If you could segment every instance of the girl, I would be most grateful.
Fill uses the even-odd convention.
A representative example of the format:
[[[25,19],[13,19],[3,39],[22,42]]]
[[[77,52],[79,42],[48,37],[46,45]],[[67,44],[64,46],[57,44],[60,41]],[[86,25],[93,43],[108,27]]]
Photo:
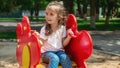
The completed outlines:
[[[46,18],[46,24],[42,27],[40,32],[40,36],[42,43],[43,43],[41,48],[42,58],[47,57],[49,58],[49,63],[48,68],[58,68],[58,65],[60,62],[63,67],[64,68],[72,68],[71,62],[69,58],[65,53],[64,51],[64,47],[68,44],[71,38],[69,35],[66,36],[66,32],[65,21],[66,15],[65,10],[62,4],[59,2],[54,1],[54,2],[49,3],[48,6],[47,6],[45,11],[46,13],[45,20]],[[67,34],[74,34],[73,33],[71,29],[70,28],[68,31],[67,29]]]

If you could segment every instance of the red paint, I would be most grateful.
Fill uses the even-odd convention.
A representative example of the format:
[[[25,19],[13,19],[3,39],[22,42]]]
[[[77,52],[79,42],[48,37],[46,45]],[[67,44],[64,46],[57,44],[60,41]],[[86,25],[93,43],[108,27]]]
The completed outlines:
[[[73,14],[69,14],[67,21],[67,25],[66,23],[67,27],[67,29],[72,29],[72,30],[74,33],[74,35],[71,35],[72,38],[69,44],[65,49],[66,49],[66,52],[69,56],[70,54],[71,59],[75,61],[77,65],[77,68],[87,68],[86,63],[85,65],[85,60],[89,58],[90,57],[92,53],[93,45],[92,40],[90,35],[86,30],[82,30],[79,32],[77,28],[77,22],[75,16]]]
[[[30,51],[30,68],[35,68],[38,63],[39,63],[41,54],[40,53],[40,44],[38,38],[36,34],[32,29],[31,31],[30,24],[29,20],[27,16],[25,16],[22,18],[22,22],[17,24],[16,31],[16,33],[18,41],[18,45],[16,49],[16,55],[20,68],[22,68],[22,54],[23,48],[24,46],[28,46]]]

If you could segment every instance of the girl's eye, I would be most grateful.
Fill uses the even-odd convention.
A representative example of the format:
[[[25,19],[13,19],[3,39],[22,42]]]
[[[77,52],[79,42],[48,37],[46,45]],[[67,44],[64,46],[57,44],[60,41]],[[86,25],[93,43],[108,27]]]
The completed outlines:
[[[51,16],[53,16],[53,13],[50,13]]]
[[[47,11],[46,14],[47,15],[48,15]]]

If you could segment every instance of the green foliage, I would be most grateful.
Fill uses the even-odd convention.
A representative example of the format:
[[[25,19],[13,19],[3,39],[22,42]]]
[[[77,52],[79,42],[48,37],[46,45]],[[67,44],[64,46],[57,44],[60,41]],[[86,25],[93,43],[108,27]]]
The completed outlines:
[[[21,18],[0,18],[0,21],[21,21]],[[35,19],[37,18],[32,18],[32,20],[29,16],[30,21],[40,21],[45,21],[45,18],[41,18],[43,17],[37,19],[37,20]]]
[[[95,30],[102,31],[100,30],[105,31],[109,30],[107,31],[113,31],[120,30],[120,22],[119,24],[120,20],[120,19],[116,19],[118,20],[110,20],[110,22],[108,26],[107,27],[104,23],[105,21],[104,20],[96,21],[95,25],[96,23],[96,28],[94,29],[90,28],[90,23],[89,22],[91,21],[87,20],[88,21],[82,20],[78,20],[78,29],[81,30],[85,29],[86,30]]]
[[[21,18],[0,18],[0,21],[21,21]]]
[[[16,1],[17,0],[0,0],[0,13],[7,13],[15,11],[19,9],[19,6],[17,6]]]
[[[16,39],[16,33],[14,32],[0,32],[0,39]]]

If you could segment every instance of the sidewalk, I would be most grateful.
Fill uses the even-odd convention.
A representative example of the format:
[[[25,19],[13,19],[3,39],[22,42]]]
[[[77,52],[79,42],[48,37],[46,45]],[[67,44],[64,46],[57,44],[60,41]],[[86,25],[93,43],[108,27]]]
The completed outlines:
[[[93,40],[93,45],[94,43],[93,48],[101,51],[102,51],[102,52],[116,55],[120,56],[120,31],[89,31],[89,33],[90,33]],[[15,31],[17,23],[18,22],[0,22],[0,31]],[[31,22],[31,29],[39,31],[40,29],[40,27],[45,23],[41,23],[41,24],[37,22]]]
[[[0,31],[15,31],[16,29],[16,27],[18,22],[14,21],[15,22],[0,22]],[[41,27],[44,23],[45,22],[30,22],[31,28],[31,29],[39,31]]]
[[[104,52],[107,53],[120,56],[120,31],[92,31],[91,34],[94,44],[94,49],[96,49]]]

